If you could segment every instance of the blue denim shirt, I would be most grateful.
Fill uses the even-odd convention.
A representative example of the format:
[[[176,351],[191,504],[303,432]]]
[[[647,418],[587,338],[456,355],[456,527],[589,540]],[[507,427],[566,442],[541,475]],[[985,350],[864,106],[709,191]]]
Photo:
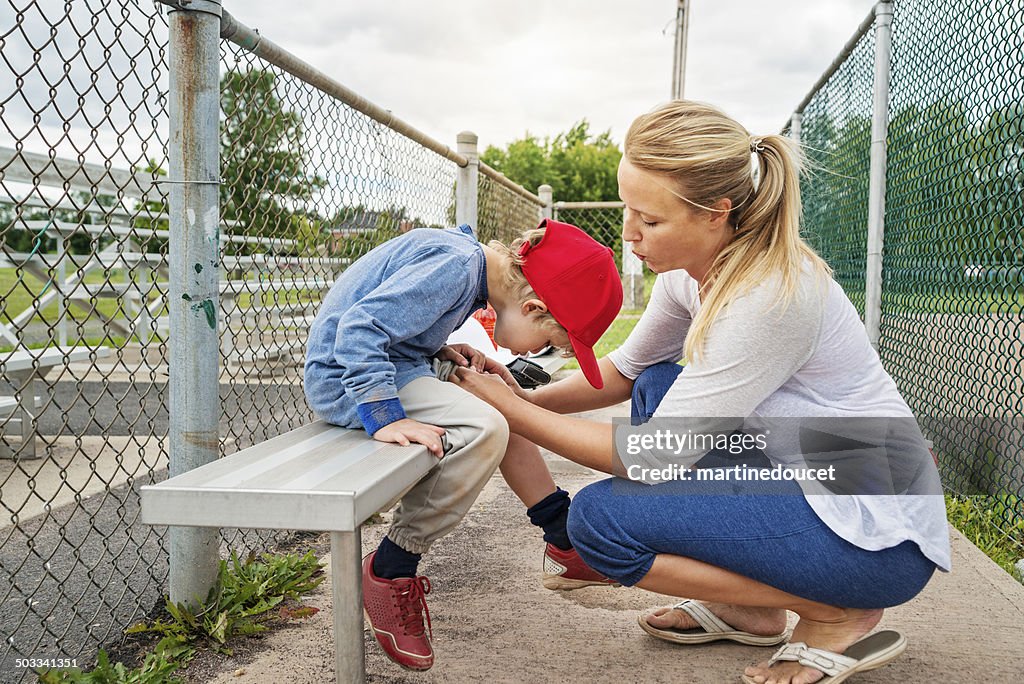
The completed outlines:
[[[475,310],[486,307],[487,295],[485,254],[467,225],[456,230],[414,229],[375,248],[352,264],[331,287],[310,329],[305,364],[305,389],[307,400],[318,416],[330,423],[351,428],[364,427],[369,433],[406,416],[397,395],[399,389],[418,377],[433,376],[429,358],[439,350],[448,338]]]

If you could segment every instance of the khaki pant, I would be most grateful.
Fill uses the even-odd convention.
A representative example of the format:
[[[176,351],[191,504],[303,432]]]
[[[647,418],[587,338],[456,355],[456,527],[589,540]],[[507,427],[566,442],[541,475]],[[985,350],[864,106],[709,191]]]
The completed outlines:
[[[396,544],[411,553],[426,553],[433,541],[447,534],[461,521],[504,456],[509,438],[508,423],[497,410],[453,384],[432,378],[418,378],[399,390],[399,398],[408,418],[445,428],[444,442],[445,454],[434,468],[400,500],[388,537]]]

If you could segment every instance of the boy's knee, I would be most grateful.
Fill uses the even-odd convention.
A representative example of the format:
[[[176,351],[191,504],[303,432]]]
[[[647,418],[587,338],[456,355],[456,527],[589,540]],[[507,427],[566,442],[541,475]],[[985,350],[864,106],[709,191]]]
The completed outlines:
[[[494,460],[495,464],[499,463],[504,455],[508,444],[510,433],[507,421],[501,413],[483,401],[479,400],[479,405],[476,409],[473,419],[473,428],[479,431],[476,440],[481,447],[475,457],[485,459]]]
[[[501,453],[503,454],[509,440],[510,435],[510,431],[508,423],[505,417],[498,411],[492,407],[487,406],[486,416],[482,425],[484,432],[501,445]]]

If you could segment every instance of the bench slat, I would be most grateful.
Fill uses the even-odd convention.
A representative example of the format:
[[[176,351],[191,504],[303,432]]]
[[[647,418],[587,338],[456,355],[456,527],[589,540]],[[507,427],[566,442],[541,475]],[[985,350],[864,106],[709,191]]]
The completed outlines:
[[[321,424],[324,429],[315,431],[307,430],[307,426],[244,450],[238,459],[233,454],[210,465],[220,466],[198,475],[193,471],[177,476],[178,485],[217,488],[247,487],[257,489],[264,488],[268,482],[271,489],[290,478],[289,469],[294,467],[297,456],[325,450],[340,453],[356,435],[347,431],[335,430],[326,424]],[[309,459],[302,459],[304,467]]]
[[[142,488],[142,521],[148,524],[334,531],[351,531],[369,516],[397,500],[438,462],[423,446],[404,447],[374,441],[361,430],[347,430],[318,421],[163,482]]]

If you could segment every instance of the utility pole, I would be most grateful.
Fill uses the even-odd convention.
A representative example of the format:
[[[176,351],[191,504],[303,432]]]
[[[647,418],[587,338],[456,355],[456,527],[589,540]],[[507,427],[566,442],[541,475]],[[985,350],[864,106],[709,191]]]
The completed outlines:
[[[675,42],[672,79],[672,99],[683,99],[688,25],[688,0],[677,0],[677,12],[675,24]]]

